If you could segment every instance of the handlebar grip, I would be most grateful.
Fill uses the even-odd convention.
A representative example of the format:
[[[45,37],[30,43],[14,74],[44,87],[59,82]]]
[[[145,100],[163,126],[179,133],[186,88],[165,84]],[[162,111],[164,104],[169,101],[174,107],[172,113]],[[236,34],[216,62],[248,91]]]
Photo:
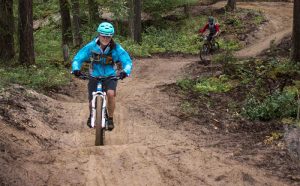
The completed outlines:
[[[85,80],[86,79],[88,79],[88,76],[85,74],[81,72],[80,73],[79,77],[78,75],[76,76],[72,70],[71,74],[75,75],[75,77]]]

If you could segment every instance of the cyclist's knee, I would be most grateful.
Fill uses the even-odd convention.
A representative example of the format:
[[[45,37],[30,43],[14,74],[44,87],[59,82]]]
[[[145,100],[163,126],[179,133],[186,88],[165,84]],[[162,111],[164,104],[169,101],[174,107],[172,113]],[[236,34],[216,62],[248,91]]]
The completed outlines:
[[[113,90],[108,90],[107,92],[107,96],[110,97],[115,97],[116,96],[116,92]]]

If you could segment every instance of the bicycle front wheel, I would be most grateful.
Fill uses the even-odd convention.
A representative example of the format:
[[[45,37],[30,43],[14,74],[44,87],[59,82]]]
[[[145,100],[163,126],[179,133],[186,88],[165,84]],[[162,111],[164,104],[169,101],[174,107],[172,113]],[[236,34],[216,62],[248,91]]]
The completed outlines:
[[[208,44],[203,44],[202,48],[200,48],[199,55],[201,61],[203,62],[209,60],[210,50]]]
[[[96,99],[96,114],[95,125],[96,129],[95,144],[97,146],[102,146],[104,145],[105,135],[105,128],[102,127],[102,118],[104,117],[102,113],[103,104],[103,100],[102,97],[98,96]]]

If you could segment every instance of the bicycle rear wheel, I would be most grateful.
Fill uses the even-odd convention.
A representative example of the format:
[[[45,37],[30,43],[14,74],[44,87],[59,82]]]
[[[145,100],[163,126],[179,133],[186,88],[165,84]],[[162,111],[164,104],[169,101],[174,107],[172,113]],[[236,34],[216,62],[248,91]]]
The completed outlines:
[[[96,129],[95,144],[97,146],[102,146],[104,145],[105,137],[105,128],[102,127],[102,117],[105,117],[103,116],[102,115],[103,101],[102,97],[98,96],[96,99],[96,116],[95,125]]]

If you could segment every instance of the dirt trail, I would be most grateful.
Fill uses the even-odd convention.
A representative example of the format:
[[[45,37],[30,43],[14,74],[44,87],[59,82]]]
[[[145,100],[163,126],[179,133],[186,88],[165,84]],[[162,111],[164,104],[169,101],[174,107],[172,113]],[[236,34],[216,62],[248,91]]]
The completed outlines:
[[[32,154],[15,162],[10,173],[21,179],[14,184],[31,185],[132,185],[234,185],[284,185],[284,183],[256,168],[226,159],[222,154],[217,154],[207,149],[199,147],[187,137],[188,133],[184,131],[176,131],[164,129],[169,125],[184,124],[176,117],[172,116],[172,112],[176,111],[178,104],[177,100],[160,91],[159,86],[175,82],[185,65],[195,62],[197,59],[175,58],[164,59],[156,58],[135,60],[135,69],[132,77],[120,83],[116,118],[117,128],[107,136],[108,145],[103,147],[94,147],[94,131],[85,127],[85,120],[87,113],[87,107],[85,103],[68,101],[64,102],[52,100],[47,100],[47,102],[61,105],[64,117],[59,122],[70,127],[68,133],[56,133],[54,137],[58,139],[56,146],[53,150],[37,150]],[[14,173],[14,168],[19,171]],[[85,87],[81,87],[83,92]]]
[[[94,130],[87,128],[85,124],[88,111],[86,101],[86,89],[85,82],[77,82],[79,91],[76,99],[60,96],[57,100],[50,98],[44,98],[43,103],[52,108],[56,108],[58,117],[56,123],[56,128],[43,127],[42,123],[37,122],[36,126],[26,130],[30,134],[41,132],[44,139],[55,142],[47,148],[40,142],[30,144],[30,152],[24,151],[22,156],[16,157],[12,160],[8,159],[1,160],[2,165],[1,176],[7,176],[4,182],[10,185],[128,185],[210,185],[288,185],[274,176],[255,167],[231,160],[223,154],[219,154],[206,148],[202,148],[188,137],[188,131],[173,130],[168,129],[168,125],[184,125],[185,123],[174,115],[179,106],[178,100],[161,91],[160,86],[175,82],[182,75],[182,68],[189,64],[193,63],[198,60],[194,58],[171,57],[173,58],[155,58],[134,60],[134,69],[132,77],[120,82],[118,87],[117,108],[115,117],[116,125],[115,130],[107,135],[107,145],[102,147],[94,147]],[[17,142],[26,147],[26,143],[42,138],[41,136],[25,137],[24,132],[11,129],[1,122],[1,133],[5,130],[7,134],[14,134]],[[269,7],[270,11],[278,10],[278,6],[273,8],[267,4],[254,4],[248,2],[247,6],[255,8],[259,7],[264,8]],[[275,19],[275,26],[281,20]]]
[[[292,21],[293,7],[293,3],[279,2],[238,2],[237,7],[257,10],[263,12],[267,19],[268,23],[261,26],[258,31],[250,35],[252,42],[249,46],[235,53],[236,56],[241,58],[252,57],[256,56],[266,49],[270,48],[270,43],[274,40],[274,44],[278,44],[284,37],[289,35],[292,31]],[[226,2],[225,1],[217,3],[213,7],[219,8],[224,7]]]

